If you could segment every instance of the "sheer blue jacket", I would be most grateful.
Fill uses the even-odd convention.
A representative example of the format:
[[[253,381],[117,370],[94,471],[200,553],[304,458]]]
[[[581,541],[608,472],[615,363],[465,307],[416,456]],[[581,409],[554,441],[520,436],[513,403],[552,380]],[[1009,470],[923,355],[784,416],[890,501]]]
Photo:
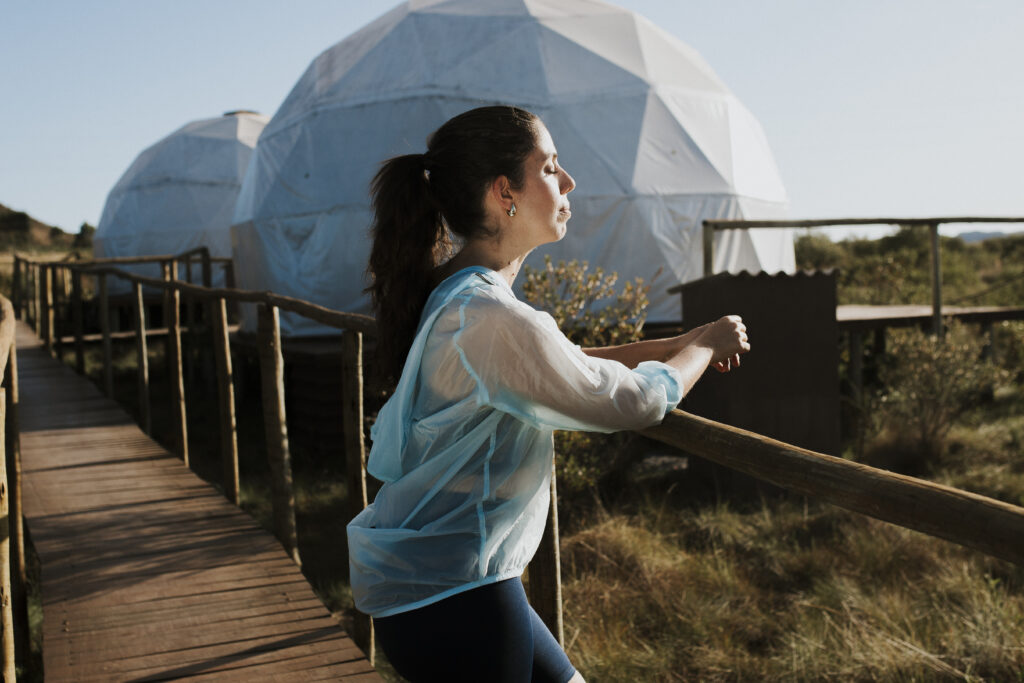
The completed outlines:
[[[642,428],[659,422],[680,400],[684,391],[679,373],[664,363],[648,361],[631,370],[619,362],[589,357],[560,332],[553,318],[518,300],[502,276],[484,267],[469,267],[449,277],[431,293],[395,393],[382,408],[371,432],[373,444],[368,461],[368,472],[385,483],[372,503],[348,524],[351,586],[357,609],[380,618],[420,607],[474,587],[521,575],[537,548],[548,512],[554,429],[608,432]]]

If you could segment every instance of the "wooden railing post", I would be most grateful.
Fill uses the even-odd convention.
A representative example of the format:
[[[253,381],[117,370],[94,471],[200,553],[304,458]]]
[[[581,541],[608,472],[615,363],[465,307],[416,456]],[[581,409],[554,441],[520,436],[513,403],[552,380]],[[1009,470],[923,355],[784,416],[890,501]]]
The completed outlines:
[[[232,363],[231,359],[226,300],[222,296],[214,301],[212,308],[213,345],[215,357],[218,392],[221,451],[223,471],[223,484],[226,497],[235,504],[239,504],[239,474],[236,418]]]
[[[185,313],[187,328],[187,335],[189,346],[187,353],[186,370],[189,385],[195,385],[196,379],[196,366],[198,362],[197,349],[199,345],[197,334],[197,308],[198,302],[194,296],[185,296]],[[185,266],[186,283],[193,284],[192,258],[191,254],[186,257]]]
[[[53,295],[52,278],[53,270],[49,265],[41,264],[40,271],[42,286],[41,306],[42,310],[40,315],[42,328],[40,336],[43,342],[44,349],[49,353],[53,354],[53,326],[54,322],[53,307]]]
[[[187,410],[183,374],[181,350],[180,307],[180,291],[169,286],[164,292],[164,321],[168,331],[167,342],[167,360],[171,390],[171,407],[175,429],[175,438],[178,455],[186,466],[190,466],[187,421]],[[175,279],[176,269],[176,260],[162,262],[161,266],[164,281],[170,283]]]
[[[342,333],[342,417],[345,449],[348,504],[348,519],[352,519],[368,505],[366,477],[366,457],[364,427],[362,333],[345,329]],[[375,659],[375,641],[372,621],[369,616],[357,611],[354,618],[353,639],[362,648],[372,666]]]
[[[233,261],[228,260],[224,265],[224,272],[225,280],[224,287],[230,289],[236,289],[236,283]],[[232,299],[229,305],[229,319],[238,319],[239,304],[236,300]]]
[[[202,280],[203,287],[212,287],[212,265],[210,253],[208,247],[202,247],[201,256]]]
[[[22,273],[22,260],[16,253],[14,256],[13,271],[12,275],[13,279],[12,284],[12,303],[16,319],[22,319],[23,290],[21,281]]]
[[[41,316],[40,316],[42,292],[40,280],[40,267],[37,263],[33,263],[28,266],[28,274],[31,281],[32,294],[30,299],[32,326],[37,336],[41,337]]]
[[[941,280],[941,262],[938,223],[932,223],[928,225],[930,233],[931,251],[932,308],[933,306],[932,325],[933,334],[941,339],[943,335]]]
[[[52,286],[53,300],[51,319],[51,334],[54,355],[58,360],[62,360],[64,348],[63,339],[64,327],[64,317],[62,313],[66,308],[66,299],[64,285],[64,267],[59,264],[55,264],[50,267],[53,280]]]
[[[99,312],[102,341],[102,364],[103,386],[106,397],[114,398],[112,359],[112,344],[110,324],[110,315],[108,285],[106,272],[97,274],[98,282]]]
[[[13,683],[16,679],[16,672],[11,575],[11,561],[9,523],[9,502],[6,467],[6,452],[0,454],[0,623],[0,637],[3,681]],[[0,430],[4,430],[6,418],[6,390],[0,387]],[[0,439],[0,447],[6,451],[5,445],[6,436]]]
[[[29,321],[32,328],[38,336],[39,332],[38,308],[39,296],[39,289],[35,263],[26,261],[26,270],[25,275],[26,279],[27,299],[26,303],[29,317]]]
[[[81,374],[85,374],[84,341],[84,325],[83,302],[82,273],[78,268],[73,268],[72,273],[72,298],[75,353],[75,364],[77,372]]]
[[[151,411],[149,393],[149,374],[145,319],[145,313],[142,284],[133,281],[133,317],[137,356],[138,397],[140,426],[145,434],[152,435]]]
[[[19,401],[16,345],[12,340],[2,386],[6,392],[6,417],[4,421],[6,458],[6,471],[9,494],[9,526],[12,556],[11,571],[13,623],[15,636],[16,660],[23,668],[29,666],[29,628],[27,590],[27,572],[23,518],[20,443],[18,412]]]
[[[271,473],[271,492],[275,529],[278,536],[288,553],[297,564],[301,564],[298,546],[294,496],[284,397],[284,366],[281,343],[279,319],[279,310],[276,306],[261,304],[258,308],[258,340],[261,371],[262,398],[268,457]]]
[[[560,569],[560,558],[556,482],[554,462],[552,468],[550,487],[550,503],[547,522],[539,547],[528,569],[530,603],[560,644],[564,646],[564,634]]]
[[[42,334],[45,314],[46,276],[44,264],[37,264],[35,275],[37,298],[36,307],[37,327],[37,334],[42,340]]]
[[[703,222],[702,237],[703,261],[703,277],[708,277],[713,274],[714,244],[714,230],[712,226],[707,224],[707,222]]]

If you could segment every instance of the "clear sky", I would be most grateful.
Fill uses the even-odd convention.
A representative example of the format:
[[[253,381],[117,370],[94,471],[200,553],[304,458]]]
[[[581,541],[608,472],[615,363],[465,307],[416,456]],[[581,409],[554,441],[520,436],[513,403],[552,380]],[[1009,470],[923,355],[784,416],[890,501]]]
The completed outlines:
[[[862,0],[855,2],[804,0],[618,0],[697,49],[763,125],[790,197],[791,216],[819,218],[865,216],[1024,215],[1024,1],[1011,0]],[[141,150],[188,122],[239,108],[272,115],[313,57],[398,3],[387,0],[194,0],[47,0],[27,3],[13,0],[0,5],[0,202],[73,232],[84,221],[97,224],[107,193]]]

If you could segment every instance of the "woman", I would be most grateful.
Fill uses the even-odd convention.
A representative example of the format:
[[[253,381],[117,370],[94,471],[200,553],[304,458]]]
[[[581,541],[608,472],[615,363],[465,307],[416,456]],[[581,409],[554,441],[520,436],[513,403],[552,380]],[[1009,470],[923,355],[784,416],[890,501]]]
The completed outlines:
[[[642,428],[659,422],[710,365],[724,372],[739,365],[739,355],[749,350],[743,323],[733,315],[675,338],[581,351],[559,332],[552,318],[517,300],[510,288],[523,261],[535,247],[563,238],[571,214],[567,196],[576,184],[560,165],[552,138],[539,119],[525,110],[505,106],[475,109],[449,120],[430,137],[426,154],[405,155],[385,162],[372,184],[375,218],[369,270],[380,332],[378,352],[385,370],[400,378],[396,390],[374,423],[368,471],[384,483],[374,502],[348,525],[352,590],[357,608],[374,617],[378,642],[399,673],[413,681],[583,681],[548,630],[527,603],[520,579],[540,540],[548,509],[553,429],[608,431]],[[459,237],[462,246],[453,254],[448,231]]]

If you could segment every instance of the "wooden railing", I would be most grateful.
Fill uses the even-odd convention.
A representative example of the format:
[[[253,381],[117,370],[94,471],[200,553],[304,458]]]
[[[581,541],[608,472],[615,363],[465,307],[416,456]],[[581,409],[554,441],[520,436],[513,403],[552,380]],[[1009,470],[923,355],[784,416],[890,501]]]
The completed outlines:
[[[743,229],[842,227],[891,225],[928,228],[930,237],[931,287],[932,295],[932,329],[934,334],[942,336],[942,299],[939,225],[951,223],[1024,223],[1024,217],[962,217],[906,218],[883,217],[879,218],[816,219],[794,220],[747,220],[725,219],[703,221],[703,273],[708,276],[713,272],[714,254],[714,232],[719,231]]]
[[[12,302],[0,295],[0,376],[2,380],[0,391],[0,490],[0,668],[3,681],[15,682],[16,665],[21,665],[24,671],[30,670],[26,558],[22,506],[20,443],[18,427],[18,387],[15,314]]]
[[[196,285],[173,280],[166,267],[164,280],[137,276],[109,265],[84,262],[45,264],[47,269],[61,268],[100,279],[99,296],[104,296],[103,279],[112,275],[133,282],[140,405],[149,403],[146,375],[145,323],[141,287],[161,288],[167,295],[170,349],[180,342],[180,321],[174,312],[181,294],[208,306],[216,361],[225,495],[238,503],[238,465],[232,373],[226,310],[227,301],[258,304],[258,340],[267,446],[271,468],[274,523],[277,535],[295,561],[300,563],[284,400],[283,361],[279,323],[280,310],[294,312],[341,331],[343,386],[342,404],[350,513],[352,517],[367,504],[366,455],[363,423],[363,336],[376,334],[375,320],[367,316],[335,311],[312,303],[267,292],[256,292]],[[675,410],[660,425],[643,430],[642,434],[794,492],[969,547],[1024,566],[1024,509],[979,495],[828,456]],[[529,570],[532,603],[559,639],[563,642],[555,480],[553,476],[550,516],[542,544]],[[180,454],[187,463],[186,409],[179,353],[171,364],[174,375],[176,442]],[[372,659],[373,653],[372,624],[368,618],[358,618],[353,635]],[[49,297],[40,297],[39,312],[46,317],[52,315]],[[103,348],[110,348],[109,329],[103,329]],[[181,257],[163,257],[169,265]],[[81,287],[72,288],[81,299]],[[107,310],[101,297],[100,311]],[[81,335],[76,331],[76,350]]]

